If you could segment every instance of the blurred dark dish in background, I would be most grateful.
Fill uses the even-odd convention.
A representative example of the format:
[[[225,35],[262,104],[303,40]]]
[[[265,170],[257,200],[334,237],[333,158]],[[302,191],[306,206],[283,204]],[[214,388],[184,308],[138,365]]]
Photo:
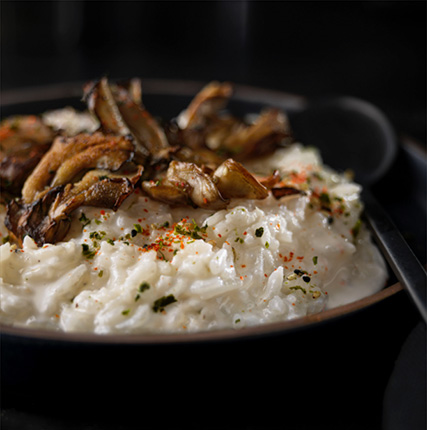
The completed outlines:
[[[216,79],[277,89],[312,97],[320,95],[341,94],[359,97],[374,103],[388,115],[397,128],[425,141],[425,89],[426,63],[425,2],[364,1],[346,2],[283,2],[223,1],[219,2],[145,1],[59,1],[51,2],[1,1],[1,49],[2,53],[1,82],[3,90],[17,87],[91,79],[107,72],[111,77],[176,78],[206,81]]]

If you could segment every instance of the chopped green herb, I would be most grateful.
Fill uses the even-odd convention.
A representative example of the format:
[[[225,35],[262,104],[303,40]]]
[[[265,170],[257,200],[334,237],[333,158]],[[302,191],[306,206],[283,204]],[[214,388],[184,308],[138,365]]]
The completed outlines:
[[[98,177],[100,181],[107,179],[108,179],[110,178],[106,175],[101,175]]]
[[[89,259],[93,258],[95,256],[96,252],[96,250],[91,250],[88,244],[82,244],[82,252],[83,256]]]
[[[122,311],[122,315],[125,316],[129,314],[130,313],[130,309],[127,309]]]
[[[89,224],[90,224],[91,220],[86,217],[85,213],[82,212],[80,217],[79,220],[83,225],[82,224],[82,228],[83,228]]]
[[[314,265],[317,265],[318,261],[318,256],[313,256],[313,259],[312,260]]]
[[[135,299],[135,302],[139,300],[140,298],[140,294],[138,294],[136,295],[134,301]]]
[[[236,324],[240,322],[241,320],[240,319],[236,319],[235,322]]]
[[[356,238],[360,232],[361,227],[362,223],[361,219],[358,219],[355,224],[353,228],[352,227],[351,232],[354,238]]]
[[[203,233],[205,233],[208,226],[209,225],[206,225],[201,227],[200,228],[197,224],[194,219],[192,219],[193,225],[193,229],[198,232],[199,231]]]
[[[256,237],[262,237],[262,236],[264,232],[264,231],[263,227],[260,227],[256,229],[255,234]]]
[[[268,249],[270,245],[269,246],[269,242],[265,242],[265,247]]]
[[[163,252],[159,249],[158,248],[158,252],[161,256],[161,257],[164,261],[168,261],[165,256]]]
[[[142,234],[143,230],[140,224],[134,224],[134,228],[136,232]]]
[[[102,240],[102,239],[106,234],[106,232],[104,231],[99,231],[101,232],[95,231],[90,233],[89,237],[92,239]]]
[[[161,297],[155,301],[152,308],[154,312],[162,312],[166,306],[175,302],[177,302],[176,298],[171,294],[169,294],[169,295]]]
[[[2,238],[2,243],[4,244],[10,241],[10,236],[8,235]]]
[[[183,226],[179,224],[176,224],[174,228],[174,233],[177,234],[185,235],[189,235],[189,232],[186,230],[185,230]]]
[[[103,270],[102,270],[98,273],[98,277],[102,277],[103,275]]]
[[[329,194],[325,192],[322,192],[319,197],[320,201],[324,204],[329,205],[331,204],[331,200]]]
[[[189,236],[193,239],[202,239],[202,235],[201,237],[198,232],[205,233],[207,228],[207,225],[203,227],[199,227],[193,219],[192,222],[193,222],[192,229],[186,229],[183,225],[179,224],[176,224],[174,228],[174,233],[177,234]]]
[[[149,289],[150,288],[150,284],[149,283],[144,281],[144,282],[141,283],[138,288],[138,291],[141,293]]]
[[[305,295],[306,293],[306,289],[302,288],[304,287],[298,286],[294,286],[289,288],[292,290],[301,290]]]
[[[114,241],[112,239],[108,238],[106,239],[107,243],[108,243],[113,246],[115,245]]]

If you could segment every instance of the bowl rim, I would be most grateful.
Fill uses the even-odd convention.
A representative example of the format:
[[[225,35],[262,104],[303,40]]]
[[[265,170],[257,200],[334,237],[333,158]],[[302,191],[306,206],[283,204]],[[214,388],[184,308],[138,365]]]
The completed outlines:
[[[399,282],[383,289],[376,293],[353,302],[295,319],[262,324],[240,328],[228,328],[208,331],[169,333],[156,333],[100,334],[84,332],[67,332],[27,327],[13,326],[0,323],[0,334],[27,339],[57,341],[70,343],[128,345],[173,344],[182,344],[221,341],[234,341],[269,336],[285,334],[317,326],[323,323],[332,322],[351,315],[368,308],[393,296],[404,289]]]
[[[0,106],[5,107],[5,106],[36,102],[50,101],[63,98],[81,98],[82,94],[82,89],[87,81],[70,81],[72,82],[57,83],[38,86],[23,87],[3,90],[0,93]],[[262,100],[269,100],[269,103],[274,103],[281,104],[284,100],[290,108],[300,109],[305,107],[307,103],[307,98],[303,96],[287,92],[248,85],[233,83],[233,98],[248,102],[254,102],[258,103]],[[172,79],[162,79],[142,78],[143,92],[148,94],[182,96],[192,96],[204,86],[205,86],[207,81]],[[119,78],[112,80],[125,80]]]
[[[82,332],[68,332],[11,325],[0,322],[0,336],[9,336],[37,340],[92,344],[133,344],[172,344],[195,343],[217,341],[233,341],[271,335],[278,335],[307,329],[351,315],[385,300],[403,290],[401,283],[395,283],[359,300],[313,314],[289,320],[275,322],[240,328],[228,328],[197,332],[121,334],[101,334]],[[77,81],[5,90],[1,92],[0,101],[1,108],[22,104],[52,101],[67,98],[81,98],[83,81]],[[289,109],[296,111],[304,109],[308,103],[307,98],[296,94],[270,89],[238,84],[233,84],[234,89],[233,98],[240,101],[285,106]],[[190,80],[154,79],[142,79],[144,93],[154,95],[192,96],[206,84],[206,82]],[[372,107],[376,110],[374,106],[360,99],[348,98]]]

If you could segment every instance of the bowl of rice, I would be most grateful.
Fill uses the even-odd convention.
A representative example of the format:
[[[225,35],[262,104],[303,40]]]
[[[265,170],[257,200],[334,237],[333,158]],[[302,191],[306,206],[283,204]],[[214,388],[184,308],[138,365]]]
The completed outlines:
[[[401,289],[399,284],[389,285],[387,267],[363,221],[362,187],[354,181],[351,172],[335,170],[324,163],[318,149],[298,140],[298,129],[292,128],[293,120],[307,107],[307,100],[298,96],[236,85],[224,111],[244,119],[243,132],[251,133],[265,108],[279,109],[292,131],[292,136],[270,150],[240,159],[236,163],[249,179],[240,183],[241,176],[231,176],[231,161],[201,173],[220,189],[220,205],[198,204],[192,193],[188,204],[175,204],[157,196],[152,187],[163,186],[170,176],[145,178],[146,187],[138,183],[117,207],[82,204],[69,214],[69,227],[64,237],[53,243],[23,234],[18,244],[11,239],[11,231],[4,224],[10,210],[2,205],[0,230],[3,240],[0,250],[1,294],[0,320],[3,334],[54,340],[105,343],[165,343],[244,338],[274,333],[284,333],[336,319],[390,297]],[[3,99],[3,116],[38,114],[48,126],[69,139],[81,132],[91,135],[99,130],[100,122],[78,98],[81,85],[70,84],[7,94]],[[189,121],[191,104],[203,83],[147,80],[143,84],[143,105],[160,127],[165,119],[184,129]],[[267,191],[261,197],[239,192],[253,180]],[[197,190],[197,179],[186,177],[186,189]],[[206,140],[209,148],[219,153],[221,149],[213,138]],[[221,186],[226,168],[229,182]],[[231,198],[225,193],[232,188]]]

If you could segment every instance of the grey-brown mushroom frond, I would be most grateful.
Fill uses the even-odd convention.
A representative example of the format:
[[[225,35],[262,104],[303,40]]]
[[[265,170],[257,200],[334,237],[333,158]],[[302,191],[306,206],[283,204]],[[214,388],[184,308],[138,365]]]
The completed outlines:
[[[53,130],[42,121],[42,119],[34,115],[16,116],[8,118],[2,121],[0,125],[0,189],[3,201],[6,202],[15,197],[19,197],[23,185],[29,175],[37,165],[46,151],[48,150],[54,138],[55,134]]]
[[[67,234],[71,221],[71,213],[81,205],[104,207],[116,210],[134,190],[143,173],[143,168],[131,163],[134,147],[130,139],[122,136],[108,135],[97,132],[91,135],[81,134],[70,138],[58,137],[24,184],[22,198],[11,201],[8,206],[5,224],[16,240],[21,243],[25,235],[30,235],[39,245],[61,241]],[[121,170],[125,165],[130,171]]]
[[[213,210],[224,209],[232,198],[264,199],[271,194],[277,198],[298,194],[302,192],[282,181],[277,171],[262,179],[252,174],[243,166],[246,161],[272,152],[293,138],[286,113],[274,108],[266,109],[251,122],[234,116],[225,110],[234,90],[230,83],[214,81],[203,87],[176,119],[159,121],[143,105],[141,80],[137,79],[119,83],[111,82],[105,77],[85,85],[84,98],[91,113],[100,123],[99,129],[92,133],[81,133],[70,137],[53,130],[36,117],[25,117],[18,122],[17,130],[12,130],[10,123],[1,123],[0,136],[4,137],[1,148],[2,184],[16,180],[15,198],[22,191],[21,197],[9,202],[5,224],[19,243],[27,233],[40,245],[64,240],[70,226],[72,212],[83,204],[117,210],[127,197],[140,187],[144,193],[154,199],[172,205],[187,205]]]

